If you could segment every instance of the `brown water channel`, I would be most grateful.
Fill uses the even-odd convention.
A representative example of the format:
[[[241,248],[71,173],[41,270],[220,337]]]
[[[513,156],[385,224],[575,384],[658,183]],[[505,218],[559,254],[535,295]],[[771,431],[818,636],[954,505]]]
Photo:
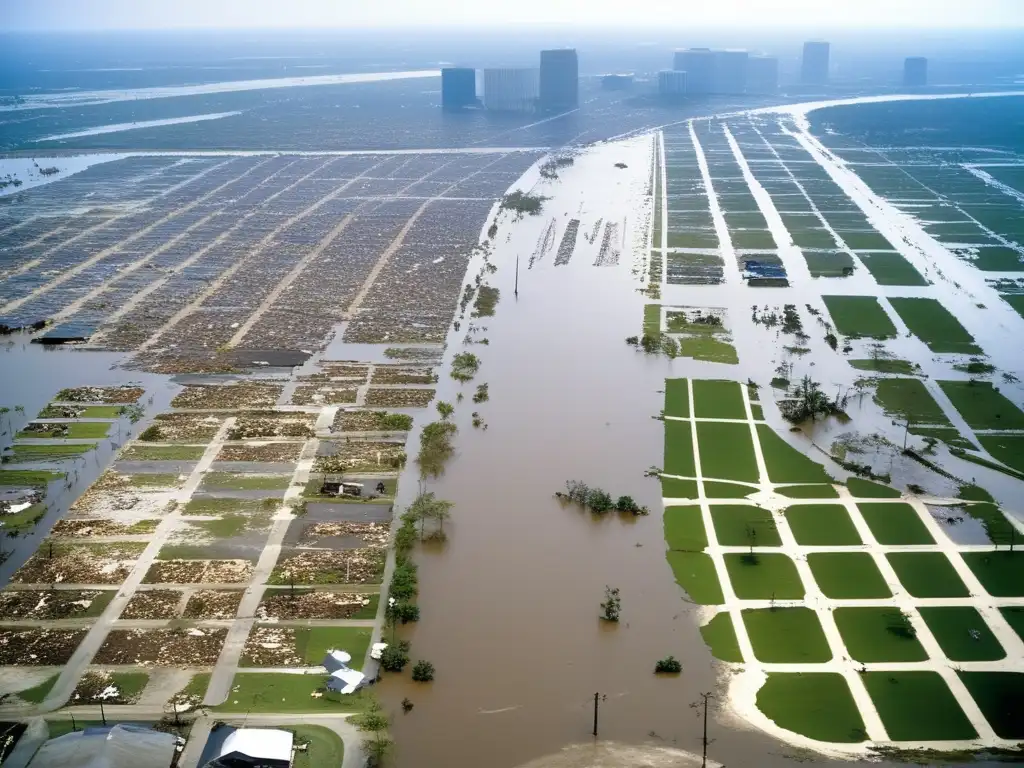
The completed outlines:
[[[456,412],[458,452],[443,478],[428,487],[455,504],[448,545],[419,553],[422,620],[408,631],[413,659],[428,658],[438,669],[435,683],[420,686],[403,677],[386,676],[380,690],[386,708],[393,713],[398,765],[504,768],[556,753],[568,744],[591,742],[594,692],[607,696],[600,709],[600,739],[700,751],[701,724],[690,706],[703,691],[726,693],[716,677],[719,670],[698,633],[698,609],[687,602],[666,563],[658,480],[644,478],[644,469],[662,464],[663,424],[654,417],[662,410],[665,377],[714,375],[714,368],[691,360],[647,357],[625,344],[624,337],[640,332],[643,302],[626,266],[598,269],[579,259],[566,267],[544,266],[521,272],[519,299],[513,296],[514,269],[499,258],[500,270],[488,280],[502,291],[496,317],[475,321],[486,326],[490,345],[470,347],[484,362]],[[730,715],[713,715],[711,756],[727,765],[787,765],[786,748],[761,733],[729,726]],[[592,516],[553,498],[568,478],[584,480],[616,495],[628,494],[653,510],[649,517]],[[606,625],[597,617],[606,584],[620,587],[623,607],[620,625]],[[655,660],[673,653],[685,669],[679,678],[658,678],[652,673]],[[477,406],[469,401],[476,384],[489,383],[491,401]],[[459,386],[446,376],[440,384],[440,398],[454,402]],[[653,758],[655,765],[689,765],[683,755]],[[473,429],[470,414],[477,409],[490,428]],[[401,484],[407,495],[415,488],[415,468]],[[416,708],[404,716],[398,703],[407,696]],[[614,757],[584,763],[622,765]],[[564,754],[549,765],[570,764]],[[461,347],[461,332],[449,341]]]

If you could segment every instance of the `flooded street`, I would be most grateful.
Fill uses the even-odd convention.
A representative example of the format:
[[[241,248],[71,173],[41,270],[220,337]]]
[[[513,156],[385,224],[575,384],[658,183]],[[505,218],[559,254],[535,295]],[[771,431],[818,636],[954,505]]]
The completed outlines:
[[[644,477],[645,470],[662,462],[663,424],[654,418],[661,411],[666,376],[713,376],[721,366],[642,355],[623,341],[639,331],[645,301],[627,263],[596,269],[580,237],[574,259],[564,268],[542,258],[530,269],[521,268],[518,300],[514,295],[516,249],[531,247],[552,217],[566,211],[582,220],[581,233],[622,203],[623,190],[610,183],[607,201],[591,192],[580,209],[586,179],[614,173],[615,148],[601,148],[569,169],[540,216],[517,223],[511,244],[504,243],[508,225],[498,234],[497,273],[487,279],[502,291],[496,317],[477,319],[490,345],[461,346],[462,332],[449,337],[449,354],[471,348],[483,361],[475,380],[462,386],[443,376],[437,396],[448,401],[486,381],[491,401],[477,406],[465,401],[457,407],[457,453],[443,478],[427,487],[455,504],[447,545],[419,553],[421,621],[408,632],[414,659],[427,658],[437,666],[437,681],[426,687],[388,676],[380,688],[386,709],[400,712],[399,702],[407,696],[416,707],[409,715],[396,715],[393,728],[401,765],[517,766],[592,738],[593,694],[601,693],[599,738],[700,753],[701,722],[689,705],[703,692],[724,692],[716,677],[716,666],[698,631],[700,608],[687,603],[665,559],[659,481]],[[727,764],[783,765],[780,746],[759,733],[735,728],[726,714],[713,715],[711,757]],[[553,497],[571,478],[602,486],[614,497],[626,493],[653,510],[649,517],[609,515],[598,519]],[[608,626],[597,617],[606,584],[621,589],[622,623]],[[679,678],[654,676],[654,661],[671,654],[683,662]],[[661,754],[656,765],[687,765],[686,757]],[[474,430],[469,413],[477,408],[489,428]],[[575,765],[571,754],[542,765]],[[413,491],[415,476],[403,478],[402,488]]]

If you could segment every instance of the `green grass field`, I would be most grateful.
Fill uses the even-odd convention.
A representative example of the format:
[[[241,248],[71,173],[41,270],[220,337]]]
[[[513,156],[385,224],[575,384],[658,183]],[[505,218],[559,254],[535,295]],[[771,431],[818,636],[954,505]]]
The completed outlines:
[[[695,603],[703,605],[715,605],[723,603],[724,599],[714,564],[710,556],[700,553],[669,551],[666,556],[677,584],[684,590]]]
[[[859,498],[900,498],[901,495],[899,491],[890,487],[857,477],[850,477],[846,484],[848,489],[853,496]]]
[[[98,439],[106,437],[111,427],[111,423],[83,422],[67,422],[67,434],[62,434],[56,429],[61,423],[48,422],[47,426],[54,427],[44,432],[32,432],[20,431],[15,437],[37,439],[41,438],[74,439]]]
[[[960,672],[959,676],[993,729],[1000,738],[1017,741],[1024,740],[1024,721],[1021,717],[1021,703],[1024,699],[1024,674],[1004,672]]]
[[[830,485],[819,484],[817,485],[795,485],[776,489],[777,493],[788,498],[799,499],[839,498],[838,492]]]
[[[895,359],[878,358],[880,359],[860,359],[850,360],[849,363],[854,369],[884,373],[906,375],[910,375],[914,374],[916,370],[915,365],[907,361]]]
[[[881,545],[927,545],[936,543],[917,512],[908,504],[892,502],[894,503],[858,503],[858,508],[875,538]]]
[[[946,555],[940,552],[893,552],[885,555],[904,587],[912,596],[921,598],[960,597],[969,597],[969,592],[956,572]]]
[[[967,606],[948,606],[944,607],[919,607],[919,612],[948,658],[954,661],[992,661],[1004,658],[1006,654],[999,642],[983,618],[975,608]]]
[[[119,459],[125,461],[198,461],[207,449],[203,446],[173,445],[149,445],[138,443],[132,443],[120,454]]]
[[[756,428],[769,478],[774,483],[829,483],[833,481],[823,467],[789,444],[767,424],[758,424]]]
[[[725,563],[734,592],[738,598],[747,600],[800,599],[804,597],[805,590],[794,563],[786,554],[757,553],[754,555],[735,553],[724,554]]]
[[[785,515],[797,543],[804,546],[854,546],[863,543],[844,506],[837,504],[825,504],[823,505],[799,505],[786,508]]]
[[[973,338],[960,323],[939,301],[929,298],[906,298],[890,297],[889,302],[913,334],[919,337],[934,353],[947,353],[981,354],[982,350],[975,344]]]
[[[756,483],[759,478],[749,425],[743,423],[721,422],[697,422],[697,430],[702,472],[704,477]],[[683,474],[678,471],[670,474]]]
[[[766,547],[781,546],[781,540],[771,513],[767,510],[756,506],[755,505],[711,505],[710,510],[718,543],[724,546],[751,546]]]
[[[871,296],[824,296],[822,297],[838,333],[853,338],[866,338],[884,339],[896,337],[896,328],[875,297]]]
[[[23,444],[15,444],[12,448],[13,462],[58,461],[63,458],[77,457],[96,448],[96,443],[82,444],[35,445]]]
[[[1020,472],[1024,472],[1024,435],[982,435],[978,437],[982,445],[995,459]]]
[[[313,627],[299,630],[296,634],[296,647],[308,665],[317,665],[322,662],[328,650],[344,650],[353,657],[349,665],[355,669],[361,669],[371,640],[371,629],[359,627]]]
[[[1017,430],[1024,429],[1024,413],[993,386],[990,382],[976,381],[938,381],[939,385],[972,429],[995,430]]]
[[[692,477],[696,474],[691,427],[691,423],[666,420],[664,424],[665,430],[665,451],[664,473],[688,477]]]
[[[961,555],[983,586],[991,595],[999,597],[1024,597],[1024,554],[1018,549],[1012,552],[1005,550],[994,552],[965,552]]]
[[[976,733],[943,679],[937,673],[924,671],[902,672],[869,672],[861,676],[891,740],[903,741],[968,740],[977,737]]]
[[[46,488],[49,483],[62,480],[65,474],[58,472],[23,470],[6,470],[0,469],[0,487],[33,487]]]
[[[646,304],[644,310],[643,333],[653,335],[659,335],[661,332],[661,304]]]
[[[875,401],[882,406],[887,415],[903,418],[909,418],[912,423],[950,426],[951,422],[929,392],[923,382],[918,379],[908,378],[879,379],[875,394]]]
[[[802,253],[812,277],[836,278],[844,276],[844,270],[851,270],[855,268],[855,264],[852,255],[844,251],[826,252],[803,251]]]
[[[878,599],[891,597],[891,592],[886,584],[871,555],[865,552],[830,552],[826,553],[808,553],[807,560],[818,586],[826,597],[833,599]]]
[[[846,743],[860,742],[866,738],[863,721],[844,676],[834,673],[771,673],[757,695],[757,707],[770,719],[782,728],[819,741]]]
[[[182,512],[183,515],[190,516],[194,515],[207,516],[220,515],[232,513],[251,513],[261,510],[273,510],[280,506],[279,502],[273,499],[208,498],[194,498],[186,504]]]
[[[695,552],[703,551],[707,544],[707,538],[702,517],[700,506],[686,506],[684,507],[666,507],[664,515],[664,527],[667,546],[671,550]]]
[[[281,673],[266,673],[246,672],[236,674],[225,703],[211,709],[217,712],[296,713],[356,713],[364,711],[373,699],[372,693],[364,689],[353,694],[343,695],[327,692],[324,687],[325,676],[321,674],[305,675]],[[324,693],[321,697],[313,697],[314,692]]]
[[[700,628],[701,635],[715,657],[723,661],[738,663],[743,662],[731,616],[728,612],[719,612],[709,622]]]
[[[688,379],[668,379],[665,383],[665,415],[687,418],[690,416],[689,401],[689,392]]]
[[[696,499],[698,495],[697,481],[693,480],[682,480],[673,478],[661,477],[662,496],[666,498],[687,499]]]
[[[202,487],[216,489],[253,490],[284,490],[289,486],[291,479],[290,475],[283,474],[279,475],[265,475],[222,472],[209,472],[203,476]]]
[[[680,351],[681,356],[691,358],[698,361],[711,362],[733,365],[739,364],[738,355],[734,346],[725,341],[708,336],[687,336],[679,339]]]
[[[898,252],[889,253],[861,253],[857,256],[864,264],[879,285],[910,286],[925,286],[930,283]]]
[[[749,609],[742,612],[744,622],[747,629],[756,658],[764,663],[823,663],[831,660],[832,655],[817,616],[813,610],[800,607],[770,609]]]
[[[901,626],[901,611],[897,608],[889,607],[836,608],[833,613],[837,626],[851,657],[859,662],[914,662],[927,660],[928,655],[916,637],[894,631]]]
[[[341,766],[344,755],[344,742],[335,732],[323,726],[307,725],[291,725],[284,728],[293,732],[295,744],[306,744],[306,749],[295,752],[290,768],[317,768]]]
[[[1005,607],[1000,609],[1001,614],[1015,632],[1024,640],[1024,607]]]
[[[746,419],[746,412],[740,383],[733,381],[694,379],[692,383],[694,396],[695,416],[703,418],[738,419]]]
[[[743,498],[754,492],[758,489],[750,485],[740,484],[728,482],[708,481],[704,481],[704,487],[706,496],[713,499],[718,498],[724,499]]]
[[[40,704],[47,696],[57,681],[59,676],[55,674],[38,685],[19,692],[16,696],[27,702],[34,704]]]

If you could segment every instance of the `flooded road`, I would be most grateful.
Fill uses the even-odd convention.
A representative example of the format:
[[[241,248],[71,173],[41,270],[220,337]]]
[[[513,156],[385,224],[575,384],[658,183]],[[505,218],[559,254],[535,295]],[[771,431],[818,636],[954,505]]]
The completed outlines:
[[[551,218],[581,218],[580,232],[589,232],[596,218],[635,213],[616,199],[615,149],[602,147],[591,161],[578,159],[541,215],[518,223],[508,244],[506,223],[498,233],[497,273],[486,280],[502,291],[496,317],[476,319],[490,345],[461,346],[462,333],[450,336],[448,354],[469,349],[483,360],[475,380],[462,386],[443,376],[438,398],[453,402],[459,390],[468,396],[456,409],[457,452],[444,477],[428,488],[455,503],[446,546],[418,551],[422,619],[406,629],[414,661],[424,657],[437,666],[436,682],[426,686],[408,682],[408,677],[386,676],[380,690],[386,709],[397,713],[393,727],[399,765],[513,767],[559,751],[568,744],[591,742],[594,692],[601,693],[599,738],[699,753],[702,724],[691,707],[702,692],[725,692],[698,630],[700,608],[687,603],[665,560],[659,481],[643,477],[645,469],[662,463],[663,425],[659,420],[666,376],[727,376],[732,367],[646,356],[624,343],[625,336],[639,334],[645,300],[629,270],[627,247],[618,267],[593,267],[581,236],[570,264],[555,268],[549,257],[520,272],[518,299],[513,295],[517,249],[523,264]],[[738,728],[732,715],[715,711],[710,729],[713,759],[727,765],[787,765],[783,746],[756,731]],[[601,486],[615,497],[626,493],[653,510],[649,517],[592,516],[553,498],[570,478]],[[598,615],[606,584],[621,589],[622,617],[618,625],[603,624]],[[683,662],[683,674],[676,678],[653,675],[654,662],[671,654]],[[583,205],[582,191],[596,172],[613,189],[604,201],[592,188]],[[622,764],[621,760],[574,762],[578,751],[535,765]],[[478,406],[468,402],[476,385],[487,382],[491,401]],[[687,765],[686,756],[662,753],[656,765]],[[401,482],[408,495],[416,488],[414,467]],[[476,409],[489,428],[474,430],[470,418]],[[406,696],[416,707],[402,716],[399,703]],[[631,168],[643,149],[626,159]]]

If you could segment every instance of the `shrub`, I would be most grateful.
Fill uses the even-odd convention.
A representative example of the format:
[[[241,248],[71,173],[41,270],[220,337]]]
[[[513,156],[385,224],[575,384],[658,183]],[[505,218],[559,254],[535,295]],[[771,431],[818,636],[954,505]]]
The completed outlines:
[[[679,674],[682,670],[682,664],[675,657],[671,655],[663,659],[657,661],[655,667],[655,673],[664,674]]]
[[[412,679],[417,682],[428,682],[433,681],[435,672],[434,666],[431,662],[424,660],[419,660],[414,666],[412,673]]]
[[[417,622],[420,617],[420,610],[417,604],[406,601],[399,601],[388,608],[389,615],[395,621],[404,624],[411,622]]]
[[[591,489],[587,497],[586,505],[592,510],[597,513],[604,513],[613,508],[613,500],[609,493],[600,489]]]
[[[416,595],[418,591],[418,578],[415,564],[407,560],[397,564],[393,573],[389,594],[399,601],[404,601]]]
[[[619,596],[619,589],[606,586],[605,593],[605,601],[601,603],[602,615],[603,619],[610,622],[619,622],[621,607],[621,600]]]
[[[409,662],[408,649],[408,643],[403,641],[395,645],[390,645],[382,651],[380,662],[382,668],[387,671],[392,672],[401,672]]]
[[[139,440],[144,441],[160,441],[163,437],[162,431],[160,429],[158,425],[152,425],[139,434]]]
[[[439,401],[436,405],[437,410],[443,419],[446,420],[454,413],[454,405],[444,401]]]

